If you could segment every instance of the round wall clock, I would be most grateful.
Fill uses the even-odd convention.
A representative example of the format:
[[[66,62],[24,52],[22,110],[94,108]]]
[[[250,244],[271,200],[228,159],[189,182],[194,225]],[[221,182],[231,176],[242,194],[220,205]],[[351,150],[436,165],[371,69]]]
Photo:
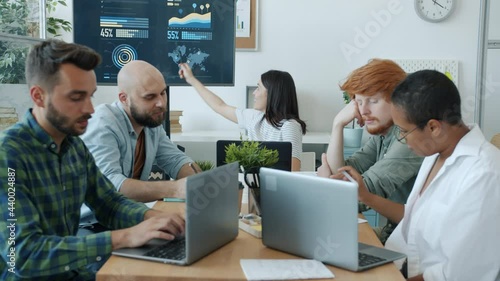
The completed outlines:
[[[449,17],[452,13],[455,7],[455,2],[457,1],[451,0],[415,0],[415,10],[418,16],[423,19],[430,22],[439,22],[444,20]]]

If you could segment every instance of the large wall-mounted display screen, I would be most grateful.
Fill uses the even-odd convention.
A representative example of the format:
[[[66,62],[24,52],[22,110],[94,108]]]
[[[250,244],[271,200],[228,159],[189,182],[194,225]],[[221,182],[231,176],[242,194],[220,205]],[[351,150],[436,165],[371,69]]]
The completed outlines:
[[[74,0],[74,42],[86,45],[93,48],[101,54],[103,61],[96,71],[98,83],[115,84],[118,72],[127,62],[134,60],[145,60],[157,67],[163,74],[169,86],[176,85],[188,85],[178,75],[178,64],[182,62],[190,65],[196,77],[203,83],[207,85],[234,85],[235,29],[235,0]]]

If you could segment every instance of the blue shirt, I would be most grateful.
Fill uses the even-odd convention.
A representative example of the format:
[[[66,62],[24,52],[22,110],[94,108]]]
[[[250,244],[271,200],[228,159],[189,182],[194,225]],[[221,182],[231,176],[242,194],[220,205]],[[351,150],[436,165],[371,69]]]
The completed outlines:
[[[132,178],[135,148],[138,136],[134,130],[128,116],[123,108],[121,103],[117,101],[111,104],[103,104],[96,107],[86,131],[81,137],[94,157],[97,165],[101,170],[112,182],[118,191],[123,183],[127,178]],[[162,126],[158,126],[154,128],[144,127],[146,157],[140,180],[148,180],[153,164],[155,164],[171,177],[175,178],[183,165],[194,161],[180,151],[175,144],[171,142]]]
[[[97,218],[102,224],[114,229],[130,227],[142,221],[148,208],[128,199],[116,191],[110,181],[102,175],[89,152],[80,138],[68,136],[64,139],[58,153],[56,143],[40,126],[29,110],[23,121],[14,125],[0,134],[0,228],[0,280],[17,280],[24,278],[31,280],[67,280],[78,276],[87,276],[91,273],[84,269],[86,265],[106,258],[111,252],[112,248],[110,231],[84,236],[76,236],[80,217],[80,206],[85,202],[95,213]]]

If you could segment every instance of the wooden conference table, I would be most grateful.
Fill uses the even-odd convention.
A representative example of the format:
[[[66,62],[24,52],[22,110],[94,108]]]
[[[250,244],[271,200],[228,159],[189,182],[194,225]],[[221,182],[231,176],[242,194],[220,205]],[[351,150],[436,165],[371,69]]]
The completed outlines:
[[[246,280],[240,265],[240,259],[295,259],[299,257],[265,247],[262,241],[241,230],[236,239],[219,249],[189,266],[179,266],[122,257],[112,255],[97,274],[97,281],[114,280],[212,280]],[[404,280],[398,269],[391,263],[364,272],[356,273],[331,266],[327,266],[335,275],[334,280],[378,280],[382,281]],[[360,242],[378,246],[382,245],[368,223],[361,223],[359,227],[358,234]],[[161,210],[184,212],[184,203],[167,203],[159,201],[153,208]]]

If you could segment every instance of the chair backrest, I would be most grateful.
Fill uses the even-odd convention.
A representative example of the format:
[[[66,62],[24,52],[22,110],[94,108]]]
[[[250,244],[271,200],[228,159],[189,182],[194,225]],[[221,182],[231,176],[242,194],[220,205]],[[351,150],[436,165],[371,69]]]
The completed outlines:
[[[300,171],[302,171],[315,172],[316,168],[316,153],[314,152],[302,152],[300,160],[301,160],[301,167]]]
[[[494,135],[491,140],[491,143],[496,146],[496,147],[500,149],[500,133],[498,133]]]
[[[277,149],[279,156],[279,160],[274,166],[270,167],[273,168],[287,171],[291,171],[292,161],[291,153],[292,149],[292,145],[291,142],[286,142],[264,141],[259,141],[260,145],[265,147],[269,149]],[[216,144],[216,166],[220,166],[225,164],[226,152],[226,146],[234,142],[237,145],[241,144],[241,140],[219,140]]]
[[[149,181],[163,181],[168,180],[173,178],[171,177],[162,170],[157,164],[153,164],[148,180]],[[177,148],[183,152],[185,152],[185,148],[183,146],[177,145]]]

